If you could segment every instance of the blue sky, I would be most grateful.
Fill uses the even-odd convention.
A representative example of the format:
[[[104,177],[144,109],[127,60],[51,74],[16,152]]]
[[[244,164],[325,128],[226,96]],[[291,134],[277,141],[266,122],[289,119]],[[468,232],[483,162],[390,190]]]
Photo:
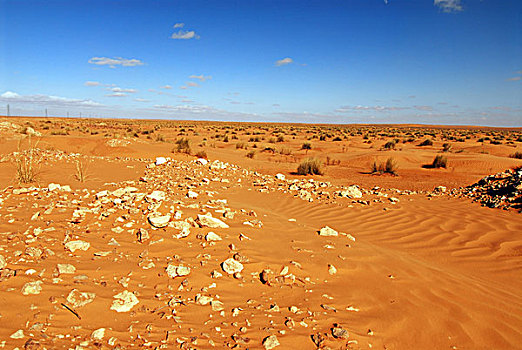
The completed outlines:
[[[151,118],[328,123],[405,123],[522,126],[522,0],[412,0],[276,1],[161,1],[104,0],[44,1],[0,0],[0,113],[5,114],[6,104],[10,105],[11,115],[44,115],[47,108],[49,115]]]

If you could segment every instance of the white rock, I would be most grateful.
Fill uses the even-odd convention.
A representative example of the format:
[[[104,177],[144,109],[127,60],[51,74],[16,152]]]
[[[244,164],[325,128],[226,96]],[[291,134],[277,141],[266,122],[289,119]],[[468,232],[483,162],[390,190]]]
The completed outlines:
[[[197,294],[195,300],[196,304],[204,306],[207,305],[213,301],[213,298],[208,296]]]
[[[68,264],[57,264],[57,269],[59,274],[72,274],[76,272],[76,269],[74,265]]]
[[[206,236],[205,237],[206,241],[220,241],[223,239],[220,236],[213,232],[208,232]]]
[[[222,302],[218,300],[212,300],[211,303],[211,307],[214,312],[218,312],[224,310],[225,308],[223,302]]]
[[[274,348],[280,345],[276,335],[272,335],[267,337],[263,339],[263,345],[266,350],[269,350]]]
[[[354,198],[362,198],[363,194],[362,193],[357,186],[353,185],[352,185],[343,190],[342,189],[339,193],[339,195],[343,197]]]
[[[94,301],[95,297],[95,293],[85,292],[81,292],[76,289],[73,289],[68,295],[66,299],[69,304],[75,308],[83,307],[84,306]]]
[[[139,303],[139,301],[137,297],[132,293],[126,290],[125,290],[120,293],[114,296],[115,299],[110,309],[115,311],[118,312],[126,312],[130,311],[133,307]]]
[[[191,199],[195,199],[198,198],[199,194],[195,192],[190,190],[190,191],[187,192],[186,196]]]
[[[74,240],[76,241],[70,241],[65,244],[65,248],[74,253],[77,250],[87,251],[90,247],[90,243],[84,241],[78,240]]]
[[[149,223],[153,226],[157,228],[162,228],[168,225],[169,222],[171,218],[171,217],[170,213],[166,215],[150,215],[148,218]]]
[[[91,338],[97,340],[101,340],[105,337],[105,333],[106,329],[104,328],[101,328],[94,330],[91,335]]]
[[[50,191],[59,190],[61,189],[61,186],[58,184],[54,183],[50,183],[48,186],[48,190]]]
[[[25,337],[24,333],[22,329],[20,329],[18,330],[10,336],[10,338],[15,339],[21,339]]]
[[[326,227],[321,228],[319,232],[319,235],[322,236],[338,236],[338,232],[328,226],[324,226]]]
[[[228,258],[228,259],[221,263],[222,270],[229,274],[234,274],[242,271],[244,267],[241,263],[232,258]]]
[[[212,217],[210,213],[203,215],[202,214],[198,214],[198,221],[201,226],[213,228],[229,228],[229,225],[228,225],[222,221],[216,218]]]
[[[159,165],[167,163],[167,159],[164,157],[157,157],[155,163],[157,165]]]
[[[2,255],[0,255],[0,269],[4,269],[7,265],[7,263],[5,257]]]
[[[22,294],[25,295],[35,295],[40,294],[40,293],[42,289],[41,284],[44,282],[40,281],[36,281],[32,282],[26,282],[22,288]]]
[[[166,196],[165,191],[155,190],[154,191],[146,196],[146,201],[150,203],[153,202],[157,202],[165,200]]]
[[[179,265],[175,265],[169,264],[166,269],[166,272],[169,277],[173,278],[185,276],[189,274],[190,274],[191,270],[190,268],[185,266]]]
[[[275,175],[275,178],[279,180],[285,180],[286,178],[284,174],[279,173]]]
[[[333,265],[329,264],[328,267],[328,271],[330,275],[335,275],[337,273],[337,269]]]
[[[206,165],[208,164],[208,160],[203,158],[198,158],[196,161],[196,162],[201,164],[202,165]]]

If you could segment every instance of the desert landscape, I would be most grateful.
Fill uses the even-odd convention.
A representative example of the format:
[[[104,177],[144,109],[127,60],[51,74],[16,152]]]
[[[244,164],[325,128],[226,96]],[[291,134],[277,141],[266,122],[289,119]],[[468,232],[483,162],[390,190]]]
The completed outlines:
[[[0,124],[0,347],[8,349],[93,349],[162,348],[201,349],[518,349],[522,338],[522,128],[407,125],[330,125],[79,118],[1,117]]]

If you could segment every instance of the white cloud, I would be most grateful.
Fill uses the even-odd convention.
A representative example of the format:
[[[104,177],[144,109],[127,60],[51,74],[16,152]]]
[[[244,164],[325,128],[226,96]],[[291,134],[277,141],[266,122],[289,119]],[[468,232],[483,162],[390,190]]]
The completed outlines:
[[[290,64],[294,62],[292,58],[287,57],[280,60],[277,60],[275,63],[275,65],[279,67],[280,66],[286,65]]]
[[[108,90],[113,92],[116,93],[136,93],[137,91],[138,90],[128,88],[112,87],[114,88],[109,88]]]
[[[172,89],[172,86],[168,85],[165,85],[160,88],[164,89]]]
[[[95,81],[87,81],[83,84],[86,86],[91,86],[89,87],[98,86],[101,84],[99,82]]]
[[[113,92],[115,93],[105,95],[105,96],[110,97],[126,97],[127,95],[126,93],[120,92]]]
[[[198,39],[201,37],[194,32],[196,31],[189,31],[179,30],[178,32],[174,32],[171,36],[172,39],[180,39],[184,40],[193,39]]]
[[[444,12],[449,13],[454,12],[458,12],[463,10],[463,7],[461,3],[461,0],[434,0],[434,5],[438,7]]]
[[[146,99],[140,98],[135,98],[134,101],[139,102],[149,102],[151,101]]]
[[[186,86],[180,86],[179,88],[184,90],[189,88]]]
[[[103,57],[93,57],[87,61],[91,64],[100,65],[102,66],[107,65],[111,68],[114,68],[119,65],[122,66],[127,67],[138,66],[145,65],[143,64],[145,63],[138,59],[127,59],[120,57],[111,58]]]
[[[208,80],[212,79],[212,76],[196,75],[191,75],[190,74],[189,79],[197,79],[201,81],[202,82],[206,81],[204,80]]]
[[[178,23],[174,24],[173,28],[183,28],[185,24],[183,23]]]
[[[361,106],[363,105],[352,106],[346,105],[348,106],[342,106],[334,111],[338,113],[359,112],[364,112],[368,111],[375,112],[386,112],[404,110],[409,109],[409,107],[386,106]]]
[[[511,81],[518,81],[522,79],[522,77],[518,76],[516,77],[509,78],[506,80]]]
[[[0,95],[0,102],[18,103],[22,104],[33,105],[44,105],[49,108],[56,107],[70,107],[98,107],[103,105],[92,100],[80,99],[75,99],[56,96],[44,95],[40,94],[32,95],[20,95],[14,92],[7,91]]]
[[[198,83],[194,82],[187,82],[186,85],[190,87],[198,87],[199,85]]]
[[[0,95],[1,98],[8,99],[15,99],[21,97],[20,95],[14,92],[8,91],[7,91]]]

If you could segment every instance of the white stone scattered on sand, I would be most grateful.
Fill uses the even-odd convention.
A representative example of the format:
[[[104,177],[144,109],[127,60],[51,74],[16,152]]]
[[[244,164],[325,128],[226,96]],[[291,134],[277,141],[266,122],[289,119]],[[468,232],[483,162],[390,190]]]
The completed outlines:
[[[210,304],[213,300],[213,298],[208,296],[197,294],[195,298],[195,300],[196,304],[204,306]]]
[[[284,181],[286,177],[285,176],[284,174],[279,173],[275,175],[275,178],[279,180],[283,180]]]
[[[208,241],[220,241],[223,239],[220,236],[213,232],[208,232],[206,236],[205,235],[205,240]]]
[[[201,164],[202,165],[206,165],[208,164],[208,160],[203,158],[198,158],[196,161],[196,162]]]
[[[166,214],[168,215],[150,215],[148,218],[149,223],[153,226],[157,228],[162,228],[168,225],[169,222],[171,218],[170,214]]]
[[[280,345],[276,335],[272,335],[267,337],[263,339],[263,345],[266,350],[274,349],[276,347]]]
[[[201,226],[213,228],[229,228],[229,225],[218,219],[213,217],[210,213],[208,213],[204,215],[198,213],[198,221]]]
[[[12,339],[23,339],[25,337],[24,333],[22,329],[20,329],[18,330],[9,337]]]
[[[335,275],[337,272],[337,270],[334,265],[329,264],[328,267],[328,271],[330,275]]]
[[[62,187],[58,184],[54,183],[50,183],[48,186],[48,190],[51,191],[58,190]]]
[[[319,232],[319,235],[322,236],[327,236],[325,237],[332,236],[338,236],[338,232],[328,226],[324,226],[326,227],[321,228]]]
[[[95,330],[94,330],[91,335],[91,338],[95,340],[103,340],[104,336],[105,338],[105,333],[106,329],[104,328],[100,328]]]
[[[362,193],[358,187],[354,185],[352,185],[343,190],[339,191],[339,195],[343,197],[352,198],[362,198],[363,194]]]
[[[5,257],[2,255],[0,255],[0,269],[4,269],[7,265],[7,263]]]
[[[87,251],[90,247],[90,243],[84,241],[78,240],[74,240],[76,241],[70,241],[65,244],[65,248],[74,253],[77,250]]]
[[[197,192],[189,190],[186,195],[187,197],[191,199],[195,199],[198,198],[199,194]]]
[[[167,163],[167,159],[164,157],[157,157],[155,163],[157,165],[159,165]]]
[[[22,294],[25,295],[35,295],[40,294],[40,293],[42,289],[41,284],[44,282],[40,281],[35,281],[31,282],[26,282],[22,288]]]
[[[214,312],[218,312],[224,310],[225,308],[223,302],[222,302],[218,300],[212,300],[211,303],[211,307]]]
[[[66,299],[69,304],[73,307],[75,308],[82,307],[94,301],[95,297],[95,293],[87,292],[81,292],[77,289],[73,289],[68,295]]]
[[[110,309],[115,311],[118,312],[126,312],[130,311],[133,307],[139,303],[139,301],[137,297],[132,293],[126,290],[125,290],[120,293],[116,294],[114,297],[115,299]]]
[[[221,266],[223,270],[224,271],[228,274],[233,274],[238,273],[242,271],[244,267],[241,263],[232,258],[228,258],[228,259],[223,262],[222,262]]]
[[[173,278],[185,276],[190,274],[191,270],[190,267],[185,267],[187,266],[169,264],[166,269],[166,272],[169,277]]]
[[[166,196],[165,191],[155,190],[153,192],[149,194],[145,197],[146,201],[150,203],[153,202],[157,202],[165,200]]]
[[[70,264],[57,264],[57,269],[59,274],[72,274],[76,272],[76,269],[74,265]]]

